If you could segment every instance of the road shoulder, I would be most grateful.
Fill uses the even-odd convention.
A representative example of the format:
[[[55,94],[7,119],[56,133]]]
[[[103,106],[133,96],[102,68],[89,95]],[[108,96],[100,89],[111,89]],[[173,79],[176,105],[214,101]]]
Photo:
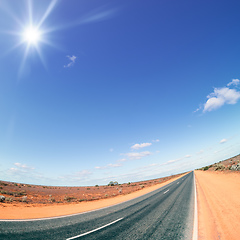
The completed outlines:
[[[240,174],[238,173],[210,172],[204,171],[195,171],[196,183],[197,190],[198,210],[198,220],[199,226],[198,228],[199,240],[204,239],[228,239],[235,240],[239,239],[240,233],[240,216],[239,212],[240,208],[240,184],[239,186],[240,178]]]

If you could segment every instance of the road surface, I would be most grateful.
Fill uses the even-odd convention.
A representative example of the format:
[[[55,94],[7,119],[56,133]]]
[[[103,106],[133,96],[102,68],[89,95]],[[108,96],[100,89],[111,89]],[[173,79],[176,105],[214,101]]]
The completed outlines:
[[[171,240],[184,239],[192,239],[193,232],[194,212],[194,173],[192,172],[159,189],[147,194],[129,201],[110,207],[85,213],[62,217],[58,217],[50,219],[27,220],[4,220],[0,221],[0,239],[65,239],[98,240],[105,239],[109,240],[114,239],[134,240],[135,239],[167,239]]]

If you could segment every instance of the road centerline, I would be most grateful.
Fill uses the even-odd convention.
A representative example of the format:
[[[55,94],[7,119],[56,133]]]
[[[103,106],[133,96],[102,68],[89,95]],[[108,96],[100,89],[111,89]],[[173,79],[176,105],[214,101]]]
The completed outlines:
[[[169,189],[163,193],[164,194],[166,194],[169,190]]]
[[[117,222],[122,220],[124,218],[120,218],[112,222],[100,227],[95,229],[79,235],[71,237],[72,238],[68,238],[65,240],[70,240],[78,238],[89,234],[95,232],[111,225]]]

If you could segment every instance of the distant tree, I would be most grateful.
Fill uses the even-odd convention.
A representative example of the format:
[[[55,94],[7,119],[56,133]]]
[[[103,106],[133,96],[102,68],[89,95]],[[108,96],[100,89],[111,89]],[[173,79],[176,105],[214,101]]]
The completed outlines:
[[[116,181],[110,181],[108,185],[109,186],[113,186],[118,185],[118,182]]]

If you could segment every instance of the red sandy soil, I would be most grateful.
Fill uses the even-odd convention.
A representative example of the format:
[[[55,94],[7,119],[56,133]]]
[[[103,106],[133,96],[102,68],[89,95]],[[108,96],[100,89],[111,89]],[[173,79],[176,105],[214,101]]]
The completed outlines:
[[[32,185],[0,181],[0,195],[4,195],[7,199],[3,202],[0,202],[0,219],[20,219],[41,218],[66,215],[89,211],[116,204],[129,200],[147,193],[165,185],[170,182],[184,175],[182,174],[146,181],[110,186],[80,187],[56,187]]]
[[[240,161],[240,155],[236,155],[238,156],[235,156],[231,158],[221,161],[220,161],[217,163],[212,164],[208,166],[204,167],[198,170],[211,171],[231,171],[232,173],[232,170],[230,170],[231,166],[234,165],[238,164]]]
[[[197,190],[198,212],[198,228],[199,240],[205,239],[209,240],[213,239],[236,240],[240,239],[240,216],[239,212],[240,208],[240,172],[226,171],[211,171],[195,171],[196,183]]]

